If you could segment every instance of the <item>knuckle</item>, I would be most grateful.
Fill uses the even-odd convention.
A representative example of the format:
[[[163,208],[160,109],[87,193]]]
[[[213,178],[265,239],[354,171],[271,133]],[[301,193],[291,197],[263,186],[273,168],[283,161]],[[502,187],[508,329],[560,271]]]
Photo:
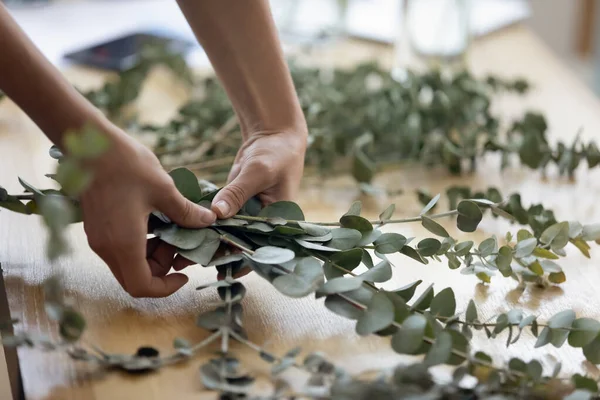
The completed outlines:
[[[249,164],[253,167],[251,168],[254,169],[260,173],[264,177],[268,179],[273,177],[277,174],[277,169],[274,162],[270,158],[266,157],[254,158]]]
[[[238,185],[234,184],[230,184],[228,187],[228,193],[231,199],[238,205],[243,205],[245,201],[246,195],[246,193],[244,189]]]
[[[181,218],[184,222],[185,221],[189,220],[192,214],[192,205],[189,201],[185,201],[184,200],[183,205],[181,212]]]

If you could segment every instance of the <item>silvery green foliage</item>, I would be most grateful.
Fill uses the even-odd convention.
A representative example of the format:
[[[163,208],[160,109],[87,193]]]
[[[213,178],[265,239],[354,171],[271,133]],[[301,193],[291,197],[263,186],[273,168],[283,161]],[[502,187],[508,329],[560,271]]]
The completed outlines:
[[[361,216],[362,206],[356,201],[337,222],[307,222],[301,208],[293,202],[278,202],[263,208],[254,198],[237,215],[201,230],[178,227],[159,213],[151,214],[149,228],[157,238],[176,247],[179,254],[205,267],[214,267],[222,279],[200,286],[198,290],[216,289],[221,301],[215,308],[198,316],[196,324],[210,334],[200,343],[191,343],[184,338],[175,338],[173,353],[163,357],[154,347],[142,347],[132,354],[113,354],[80,341],[86,326],[84,319],[64,296],[56,278],[46,284],[46,311],[50,319],[57,321],[61,340],[56,342],[29,333],[19,333],[5,337],[4,344],[66,350],[72,358],[96,364],[100,367],[137,373],[146,372],[187,360],[205,346],[220,344],[217,355],[200,367],[200,378],[204,385],[229,398],[252,398],[253,378],[231,351],[230,340],[238,341],[256,351],[261,359],[271,364],[276,398],[292,398],[291,389],[283,384],[279,376],[289,368],[301,368],[311,374],[303,395],[316,398],[350,399],[374,396],[378,398],[544,398],[549,393],[556,394],[558,366],[552,375],[544,375],[539,362],[513,359],[506,365],[495,363],[487,354],[471,350],[469,342],[475,331],[483,331],[490,339],[501,338],[508,346],[516,342],[527,329],[538,339],[534,347],[568,345],[581,349],[588,361],[600,364],[600,322],[590,318],[579,317],[571,310],[561,311],[544,322],[517,309],[497,315],[493,322],[480,321],[476,305],[472,300],[464,311],[458,310],[454,292],[450,287],[437,290],[431,285],[415,297],[420,280],[393,290],[383,290],[377,286],[391,279],[394,267],[387,256],[396,252],[424,264],[445,259],[450,267],[489,283],[494,274],[514,278],[522,282],[543,280],[557,284],[567,278],[555,260],[565,255],[564,248],[570,243],[587,255],[590,241],[600,240],[600,226],[553,221],[535,235],[524,229],[499,241],[495,236],[478,243],[455,240],[437,220],[443,217],[455,217],[457,227],[464,232],[474,232],[487,209],[501,217],[513,218],[502,203],[483,198],[461,199],[454,210],[439,214],[432,213],[440,196],[430,198],[418,217],[394,219],[395,206],[388,206],[374,222]],[[351,376],[319,354],[306,355],[303,362],[298,361],[301,349],[295,348],[282,355],[273,354],[251,340],[243,326],[243,300],[247,290],[235,277],[245,268],[250,268],[287,296],[324,298],[325,307],[343,317],[354,320],[357,334],[391,336],[391,348],[398,353],[424,356],[421,364],[381,372],[380,378],[366,381]],[[76,222],[77,201],[73,192],[40,190],[21,179],[25,195],[11,195],[0,189],[0,207],[28,214],[38,212],[46,219],[49,229],[60,235],[66,224]],[[218,191],[204,185],[188,170],[178,169],[171,172],[175,185],[185,197],[201,205],[209,203]],[[397,233],[382,233],[381,225],[420,222],[433,236],[419,240]],[[571,385],[563,392],[579,399],[597,392],[596,382],[590,378],[574,374]],[[441,385],[430,379],[428,368],[442,364],[456,366],[454,383]],[[44,199],[50,195],[69,203],[70,209],[54,207],[50,216]],[[474,387],[461,387],[464,376],[472,376],[479,383]],[[68,173],[78,181],[78,170]],[[365,272],[355,272],[360,265],[366,266]],[[62,159],[59,170],[70,161]]]

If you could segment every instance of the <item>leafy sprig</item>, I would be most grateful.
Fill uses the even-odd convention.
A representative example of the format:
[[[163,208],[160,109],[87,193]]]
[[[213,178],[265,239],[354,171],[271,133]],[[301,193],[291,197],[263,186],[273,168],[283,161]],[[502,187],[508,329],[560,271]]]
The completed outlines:
[[[228,395],[246,395],[254,379],[240,368],[240,363],[230,351],[229,340],[236,340],[258,351],[262,358],[274,364],[274,374],[293,366],[307,367],[296,362],[297,349],[279,358],[251,341],[242,326],[242,300],[246,292],[244,285],[233,277],[247,265],[281,292],[289,297],[303,297],[313,294],[325,298],[325,306],[334,313],[356,321],[356,330],[359,335],[374,334],[391,337],[392,348],[399,353],[425,355],[422,369],[443,363],[460,366],[457,375],[469,373],[479,377],[482,392],[510,394],[535,393],[547,390],[552,378],[542,379],[538,361],[511,360],[506,368],[495,365],[485,353],[471,353],[468,342],[474,330],[484,330],[491,339],[508,331],[507,345],[514,343],[526,327],[537,337],[536,347],[551,344],[558,347],[567,342],[574,347],[580,347],[589,362],[600,362],[598,355],[600,322],[589,318],[576,318],[574,311],[565,310],[543,323],[517,309],[498,315],[495,322],[479,321],[475,304],[471,301],[463,318],[457,313],[455,295],[450,287],[435,293],[431,285],[414,301],[413,297],[421,280],[395,290],[382,290],[376,285],[391,279],[392,265],[386,254],[401,253],[423,263],[446,257],[451,268],[463,265],[464,273],[474,273],[482,280],[489,281],[489,270],[526,281],[529,275],[539,277],[547,273],[550,281],[560,282],[565,278],[561,269],[551,260],[565,255],[563,249],[571,240],[586,243],[600,236],[598,226],[564,222],[551,225],[537,238],[527,230],[518,231],[515,244],[508,235],[507,244],[500,246],[495,238],[488,238],[475,247],[472,242],[456,242],[436,219],[444,217],[457,217],[457,227],[464,232],[475,232],[486,208],[504,217],[510,217],[500,204],[483,199],[460,200],[456,210],[440,214],[430,214],[440,196],[435,196],[416,218],[393,219],[395,206],[386,207],[377,220],[370,221],[362,217],[360,203],[354,203],[339,221],[323,223],[307,222],[299,206],[291,202],[279,202],[263,208],[253,198],[235,218],[217,221],[212,227],[195,230],[178,227],[160,213],[152,213],[149,228],[159,239],[176,247],[180,255],[204,266],[214,266],[225,279],[198,288],[216,287],[222,302],[217,308],[198,316],[197,325],[213,333],[205,340],[192,346],[184,339],[175,339],[175,354],[161,358],[155,348],[142,348],[132,355],[109,354],[95,347],[89,350],[75,344],[85,329],[85,321],[62,297],[54,295],[47,308],[49,315],[58,321],[63,342],[52,343],[24,333],[9,337],[8,342],[13,345],[37,345],[47,349],[67,349],[71,357],[95,363],[102,367],[133,371],[149,371],[184,360],[200,349],[220,339],[220,355],[202,366],[201,373],[204,385]],[[193,173],[183,168],[170,171],[177,187],[186,198],[207,206],[218,191],[199,183]],[[49,194],[22,181],[28,197],[10,196],[4,191],[0,206],[29,214],[38,209],[34,205]],[[413,240],[398,233],[384,233],[379,229],[386,224],[419,222],[437,237],[426,238],[411,246]],[[354,380],[336,369],[335,379],[319,377],[318,382],[329,382],[318,390],[335,398],[340,382],[356,384]],[[76,207],[76,193],[62,189],[51,194],[66,199]],[[593,386],[588,378],[574,377],[575,382],[589,391]],[[68,162],[56,148],[52,154],[60,159],[59,172]],[[362,264],[368,268],[364,273],[353,272]],[[69,152],[77,151],[79,141],[75,140]],[[363,390],[375,390],[370,384],[365,384]],[[68,188],[72,181],[59,179]],[[70,174],[71,179],[79,181],[78,174]],[[491,384],[483,375],[495,377]],[[437,384],[427,390],[442,390]],[[524,271],[515,272],[519,265]]]

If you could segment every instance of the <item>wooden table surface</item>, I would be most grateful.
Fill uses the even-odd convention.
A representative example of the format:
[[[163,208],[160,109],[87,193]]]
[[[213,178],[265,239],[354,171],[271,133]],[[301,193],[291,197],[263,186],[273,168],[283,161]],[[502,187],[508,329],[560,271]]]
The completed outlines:
[[[152,344],[165,351],[170,351],[173,338],[179,336],[197,342],[208,335],[194,325],[194,317],[218,297],[211,290],[195,292],[196,284],[214,279],[212,270],[194,266],[186,270],[191,282],[172,297],[161,299],[132,299],[119,287],[106,266],[88,249],[81,225],[70,228],[74,254],[53,267],[44,258],[45,232],[37,218],[1,211],[0,216],[0,256],[12,316],[23,321],[19,328],[53,334],[55,329],[44,314],[41,284],[50,274],[59,270],[65,274],[67,288],[90,325],[85,339],[109,351],[131,353],[142,345]],[[580,127],[584,127],[583,138],[600,138],[600,101],[525,27],[515,26],[475,42],[468,61],[476,73],[491,72],[505,77],[523,76],[534,84],[534,92],[524,100],[498,99],[498,109],[507,116],[518,115],[528,106],[544,112],[549,120],[552,138],[571,139]],[[268,349],[280,354],[298,343],[305,351],[322,350],[352,371],[393,365],[403,359],[391,350],[386,338],[359,338],[354,332],[353,323],[333,314],[312,297],[296,300],[285,298],[257,275],[242,278],[247,287],[244,322],[251,339],[258,343],[268,342]],[[477,284],[476,279],[434,263],[424,266],[400,255],[391,258],[396,267],[393,279],[384,286],[393,288],[421,278],[425,284],[435,283],[438,290],[451,285],[455,291],[459,310],[464,310],[469,299],[474,297],[485,317],[513,308],[521,308],[546,318],[565,308],[574,308],[579,316],[600,317],[600,295],[595,288],[600,281],[600,249],[593,248],[591,261],[572,250],[562,264],[567,275],[567,283],[544,290],[531,288],[522,292],[516,289],[516,282],[496,276],[490,285]],[[363,198],[365,213],[375,216],[392,201],[398,204],[398,215],[417,215],[421,206],[415,201],[414,190],[422,186],[435,194],[450,185],[460,183],[483,189],[494,184],[505,193],[516,191],[522,192],[524,203],[539,202],[554,209],[559,220],[576,219],[582,222],[599,222],[600,174],[581,169],[574,184],[551,174],[547,182],[542,182],[539,174],[516,165],[503,174],[499,173],[499,159],[492,155],[480,164],[477,174],[460,178],[450,177],[444,171],[409,168],[382,174],[377,178],[377,184],[404,189],[405,195],[395,198]],[[18,352],[26,399],[185,399],[214,398],[214,394],[205,392],[198,378],[198,369],[205,357],[199,356],[182,365],[165,369],[149,376],[133,377],[112,373],[100,378],[63,355],[24,349]],[[42,188],[49,184],[44,174],[53,171],[54,165],[47,155],[49,143],[31,122],[9,101],[0,106],[0,183],[12,192],[20,191],[17,175]],[[344,177],[328,180],[325,188],[306,182],[299,201],[309,220],[336,220],[359,195],[351,179]],[[507,350],[502,339],[491,341],[476,335],[472,343],[473,349],[484,349],[502,359],[515,355],[536,357],[551,365],[551,356],[561,356],[565,371],[590,371],[580,351],[566,347],[558,351],[551,347],[534,350],[530,335]],[[142,95],[139,107],[152,119],[167,119],[183,99],[169,78],[157,72]],[[338,50],[344,57],[330,56],[344,63],[351,63],[362,58],[377,57],[387,64],[391,59],[390,49],[365,43],[353,43],[350,51],[342,45]],[[482,233],[469,236],[477,241],[490,234],[504,235],[507,229],[517,230],[507,223],[490,219],[481,224]],[[101,77],[88,71],[75,70],[67,72],[74,84],[94,86],[100,83]],[[242,349],[240,357],[260,373],[268,370],[254,354]],[[384,228],[420,237],[427,234],[418,224]],[[452,221],[445,221],[445,226],[452,229]]]

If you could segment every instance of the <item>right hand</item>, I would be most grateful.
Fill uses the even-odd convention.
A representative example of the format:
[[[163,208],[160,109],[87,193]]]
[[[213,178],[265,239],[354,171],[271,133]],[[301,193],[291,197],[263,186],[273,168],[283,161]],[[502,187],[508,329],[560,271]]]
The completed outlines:
[[[179,256],[175,257],[176,251],[174,247],[157,239],[147,243],[146,237],[149,214],[155,210],[160,211],[180,226],[191,228],[202,228],[214,223],[216,216],[212,211],[193,203],[182,196],[176,188],[173,181],[151,151],[111,124],[104,130],[111,140],[110,150],[92,163],[94,177],[90,185],[80,198],[83,216],[83,223],[90,247],[108,266],[122,287],[133,297],[166,297],[178,290],[189,280],[186,275],[179,273],[168,274],[172,266],[177,271],[189,264]]]

